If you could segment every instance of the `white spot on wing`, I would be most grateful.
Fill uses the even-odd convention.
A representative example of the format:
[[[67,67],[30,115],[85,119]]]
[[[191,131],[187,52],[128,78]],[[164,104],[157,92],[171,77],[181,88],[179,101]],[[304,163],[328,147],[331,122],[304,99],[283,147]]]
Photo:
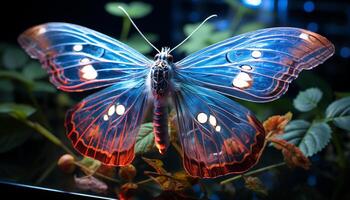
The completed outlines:
[[[92,65],[87,65],[81,68],[83,69],[79,70],[81,71],[81,77],[87,80],[91,80],[95,79],[98,75],[97,72]]]
[[[215,127],[217,123],[217,122],[216,118],[212,115],[209,116],[209,121],[211,125]]]
[[[90,61],[90,59],[88,58],[84,58],[80,60],[80,63],[85,64],[89,63]]]
[[[300,38],[305,40],[309,40],[309,35],[305,33],[301,33],[299,36]]]
[[[257,59],[261,57],[262,55],[261,51],[255,50],[254,50],[251,55],[253,58]]]
[[[73,46],[73,50],[79,52],[77,51],[81,51],[83,48],[83,46],[81,44],[77,44]]]
[[[125,106],[124,106],[120,104],[118,105],[117,105],[116,109],[116,113],[119,115],[123,115],[125,112]]]
[[[215,129],[215,131],[220,132],[221,130],[221,126],[216,126]]]
[[[245,89],[251,87],[252,83],[252,79],[250,75],[249,74],[244,72],[240,72],[234,79],[232,83],[233,85],[234,86],[241,89]]]
[[[114,114],[115,110],[115,105],[113,105],[109,108],[108,113],[108,115],[111,116]]]
[[[201,123],[206,123],[208,119],[208,116],[204,113],[199,113],[197,116],[197,120]]]
[[[46,32],[46,28],[44,27],[43,27],[39,28],[39,30],[37,32],[38,35],[42,34]]]
[[[243,65],[239,67],[244,70],[251,71],[252,69],[253,68],[249,65]]]
[[[104,121],[107,121],[109,119],[108,115],[104,115],[103,118]]]

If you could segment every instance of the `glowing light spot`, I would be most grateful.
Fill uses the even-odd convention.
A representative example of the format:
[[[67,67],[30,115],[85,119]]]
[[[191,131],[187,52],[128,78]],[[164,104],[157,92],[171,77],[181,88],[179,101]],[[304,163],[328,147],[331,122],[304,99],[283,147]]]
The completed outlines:
[[[314,11],[315,9],[315,5],[313,1],[307,1],[305,2],[303,7],[304,7],[305,12],[309,12],[309,13]]]
[[[84,66],[80,71],[81,71],[81,77],[87,80],[91,80],[95,79],[98,75],[97,72],[92,65],[88,65]]]
[[[83,48],[84,47],[80,44],[75,45],[73,46],[73,50],[79,52],[77,51],[81,51]]]
[[[301,33],[299,36],[300,38],[305,40],[309,40],[309,35],[305,33]]]
[[[240,72],[234,79],[232,83],[233,85],[234,86],[241,89],[245,89],[251,87],[252,83],[252,79],[250,75],[244,72]]]
[[[197,116],[197,120],[201,123],[206,123],[208,119],[208,116],[204,113],[199,113]]]
[[[107,121],[109,119],[108,115],[104,115],[103,118],[104,121]]]
[[[220,132],[221,130],[221,126],[216,126],[215,129],[215,131]]]
[[[114,114],[115,110],[115,105],[113,105],[109,108],[108,113],[108,115],[111,116]]]
[[[116,113],[119,115],[123,115],[125,112],[125,106],[124,106],[120,104],[118,105],[117,105],[116,109]]]
[[[252,69],[253,68],[249,65],[243,65],[239,67],[244,70],[251,71]]]
[[[261,5],[262,1],[263,0],[243,0],[243,3],[249,6],[257,6]]]
[[[217,122],[216,118],[212,115],[209,116],[209,121],[212,126],[216,126]]]
[[[37,32],[38,35],[42,34],[46,32],[46,28],[42,27],[40,28],[39,29]]]
[[[88,58],[84,58],[80,60],[80,64],[81,63],[85,64],[90,62],[90,59]]]
[[[261,51],[255,50],[254,50],[251,55],[253,58],[257,59],[261,57],[262,55]]]

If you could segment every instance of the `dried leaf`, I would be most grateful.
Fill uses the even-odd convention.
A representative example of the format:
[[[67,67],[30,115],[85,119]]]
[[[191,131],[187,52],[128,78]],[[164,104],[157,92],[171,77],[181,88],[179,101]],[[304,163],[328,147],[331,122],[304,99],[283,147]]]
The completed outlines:
[[[160,174],[165,174],[169,173],[163,168],[163,164],[164,165],[162,161],[158,159],[150,159],[143,157],[142,158],[143,160],[152,167]]]
[[[267,190],[260,179],[257,177],[247,176],[249,177],[244,177],[245,183],[245,187],[248,189],[253,191],[264,195],[267,196],[268,194]]]
[[[191,187],[195,184],[198,183],[199,178],[190,177],[185,171],[181,171],[177,172],[173,175],[169,174],[171,173],[166,174],[162,174],[151,172],[147,172],[146,170],[145,175],[146,175],[153,179],[156,183],[158,183],[161,188],[165,191],[182,191]]]
[[[83,159],[79,161],[79,165],[80,164],[83,166],[82,171],[87,175],[92,175],[100,168],[101,164],[101,162],[97,160],[87,157],[84,157]]]
[[[289,143],[286,141],[282,139],[273,138],[269,141],[273,142],[275,147],[282,150],[282,153],[284,157],[284,159],[288,166],[292,168],[297,167],[301,167],[305,169],[305,170],[309,169],[311,164],[309,160],[302,152],[298,147],[291,143]]]
[[[120,188],[120,190],[118,196],[120,200],[126,200],[131,199],[131,198],[133,195],[135,191],[138,187],[137,184],[133,183],[127,183],[123,184]]]
[[[129,181],[131,181],[136,175],[136,169],[132,164],[128,164],[130,165],[120,167],[119,172],[119,176],[123,179]]]
[[[92,176],[90,176],[78,177],[74,176],[74,180],[77,187],[82,190],[89,190],[98,193],[106,193],[106,192],[108,188],[107,184],[100,180]]]
[[[292,118],[292,114],[293,113],[289,112],[284,115],[277,115],[269,117],[266,121],[263,122],[263,125],[266,133],[268,133],[268,137],[270,138],[283,133],[285,128],[285,127]]]
[[[108,177],[114,177],[116,173],[116,167],[112,166],[105,165],[101,165],[98,169],[97,172],[104,175]]]

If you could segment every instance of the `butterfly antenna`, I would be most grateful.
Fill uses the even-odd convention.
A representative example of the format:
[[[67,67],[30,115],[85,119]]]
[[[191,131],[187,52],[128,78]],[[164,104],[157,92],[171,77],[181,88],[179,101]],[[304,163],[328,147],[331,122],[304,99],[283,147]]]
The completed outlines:
[[[214,17],[218,17],[216,16],[218,15],[214,14],[210,16],[205,19],[201,24],[197,26],[197,28],[192,31],[191,34],[188,35],[184,40],[169,51],[169,53],[171,52],[180,46],[184,43],[198,30],[205,22]]]
[[[154,48],[159,54],[161,52],[149,41],[139,29],[131,18],[127,12],[122,6],[118,6],[118,8],[122,10],[128,18],[135,28],[139,33],[145,40],[148,44]]]

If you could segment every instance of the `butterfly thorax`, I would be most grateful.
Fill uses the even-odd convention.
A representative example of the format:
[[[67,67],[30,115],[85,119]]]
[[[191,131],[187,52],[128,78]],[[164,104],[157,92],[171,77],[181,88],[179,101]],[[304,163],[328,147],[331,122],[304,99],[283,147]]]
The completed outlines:
[[[150,82],[152,93],[154,98],[153,107],[154,105],[153,114],[153,122],[155,141],[157,147],[160,153],[164,154],[169,145],[168,130],[168,122],[167,103],[166,99],[171,87],[170,81],[172,73],[173,57],[169,53],[169,48],[162,48],[162,51],[155,56],[155,60],[154,64],[151,69],[150,79],[151,83]]]
[[[166,47],[161,49],[163,50],[155,56],[155,60],[154,64],[151,69],[151,87],[152,93],[156,99],[158,99],[162,98],[168,94],[169,90],[169,83],[171,76],[171,71],[173,63],[173,56],[168,53],[170,49]]]

